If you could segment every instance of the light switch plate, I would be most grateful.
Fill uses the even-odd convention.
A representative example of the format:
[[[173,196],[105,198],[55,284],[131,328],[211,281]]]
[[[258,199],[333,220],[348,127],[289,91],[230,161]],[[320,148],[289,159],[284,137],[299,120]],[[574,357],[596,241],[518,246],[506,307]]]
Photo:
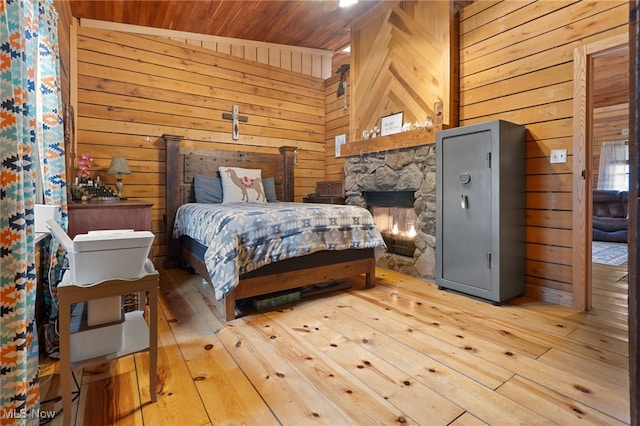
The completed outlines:
[[[550,163],[566,163],[567,161],[567,149],[553,149],[555,150],[551,150]]]

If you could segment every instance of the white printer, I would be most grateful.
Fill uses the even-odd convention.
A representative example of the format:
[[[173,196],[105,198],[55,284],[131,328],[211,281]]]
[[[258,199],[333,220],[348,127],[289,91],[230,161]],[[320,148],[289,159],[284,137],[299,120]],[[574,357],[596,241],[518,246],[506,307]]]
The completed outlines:
[[[65,272],[60,285],[90,286],[104,281],[116,279],[132,280],[140,278],[156,270],[148,257],[154,237],[153,233],[148,231],[118,230],[91,231],[86,234],[77,234],[72,241],[55,220],[46,220],[46,226],[67,252],[69,270]],[[120,296],[91,300],[86,305],[86,328],[71,335],[71,355],[74,360],[86,359],[120,350],[122,345],[123,316]],[[83,319],[79,317],[83,324]]]
[[[76,285],[90,285],[99,282],[112,279],[133,279],[141,277],[146,274],[144,266],[153,242],[154,234],[148,231],[118,230],[91,231],[86,234],[79,234],[72,240],[54,220],[46,220],[47,227],[67,252],[69,263],[70,281]]]

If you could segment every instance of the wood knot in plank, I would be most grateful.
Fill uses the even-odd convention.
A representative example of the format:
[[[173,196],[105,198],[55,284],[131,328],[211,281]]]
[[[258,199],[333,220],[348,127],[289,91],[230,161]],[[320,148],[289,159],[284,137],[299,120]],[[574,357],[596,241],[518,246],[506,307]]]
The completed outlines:
[[[581,385],[577,384],[573,386],[575,387],[574,388],[581,392],[586,394],[590,394],[591,392],[591,390]]]
[[[210,350],[214,348],[214,345],[212,344],[208,344],[204,346],[205,351],[206,350]]]
[[[574,406],[569,406],[570,409],[576,413],[580,415],[584,415],[586,414],[583,410],[578,407]]]

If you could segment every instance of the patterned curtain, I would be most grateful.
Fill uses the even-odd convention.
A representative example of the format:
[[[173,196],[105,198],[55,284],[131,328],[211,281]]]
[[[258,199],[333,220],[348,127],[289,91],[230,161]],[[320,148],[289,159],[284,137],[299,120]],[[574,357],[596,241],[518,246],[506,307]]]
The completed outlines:
[[[59,205],[61,213],[57,220],[63,228],[67,230],[67,214],[64,137],[64,125],[60,81],[57,21],[58,15],[51,0],[40,0],[40,12],[38,39],[39,50],[38,54],[37,75],[38,99],[36,104],[37,128],[37,145],[40,171],[43,181],[44,204]],[[45,284],[52,289],[44,292],[45,306],[50,321],[45,327],[45,342],[40,342],[40,345],[45,345],[48,353],[53,357],[58,357],[59,342],[56,331],[57,311],[57,304],[52,301],[50,295],[56,295],[57,280],[53,278],[59,276],[59,266],[65,253],[56,240],[52,239],[48,252],[50,269],[53,273],[45,277]]]
[[[35,260],[35,240],[33,211],[36,175],[36,149],[44,150],[43,165],[45,189],[52,204],[66,204],[64,189],[64,157],[62,138],[56,143],[49,133],[62,133],[59,106],[45,106],[51,91],[59,92],[58,75],[48,75],[51,64],[40,64],[39,57],[57,56],[55,14],[51,0],[0,0],[0,117],[2,125],[0,129],[0,402],[0,424],[38,424],[39,395],[38,374],[38,346],[35,316],[36,283]],[[39,70],[44,77],[38,80]]]

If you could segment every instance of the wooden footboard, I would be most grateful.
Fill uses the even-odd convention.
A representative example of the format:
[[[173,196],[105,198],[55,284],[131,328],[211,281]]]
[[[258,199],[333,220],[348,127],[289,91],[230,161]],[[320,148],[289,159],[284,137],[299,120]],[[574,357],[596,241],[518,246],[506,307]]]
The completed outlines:
[[[236,318],[235,302],[237,300],[328,281],[351,277],[362,274],[366,275],[364,285],[358,284],[357,288],[370,288],[375,286],[375,259],[373,249],[365,249],[361,250],[349,250],[345,252],[320,252],[305,256],[301,262],[300,258],[289,259],[270,265],[240,276],[238,286],[225,297],[223,305],[223,314],[224,320],[229,321]],[[202,277],[212,286],[206,266],[199,257],[183,247],[182,251],[184,260],[195,269],[198,274]],[[329,260],[348,252],[351,257],[357,258],[346,261],[335,261]],[[319,266],[299,268],[301,264],[315,263]]]

